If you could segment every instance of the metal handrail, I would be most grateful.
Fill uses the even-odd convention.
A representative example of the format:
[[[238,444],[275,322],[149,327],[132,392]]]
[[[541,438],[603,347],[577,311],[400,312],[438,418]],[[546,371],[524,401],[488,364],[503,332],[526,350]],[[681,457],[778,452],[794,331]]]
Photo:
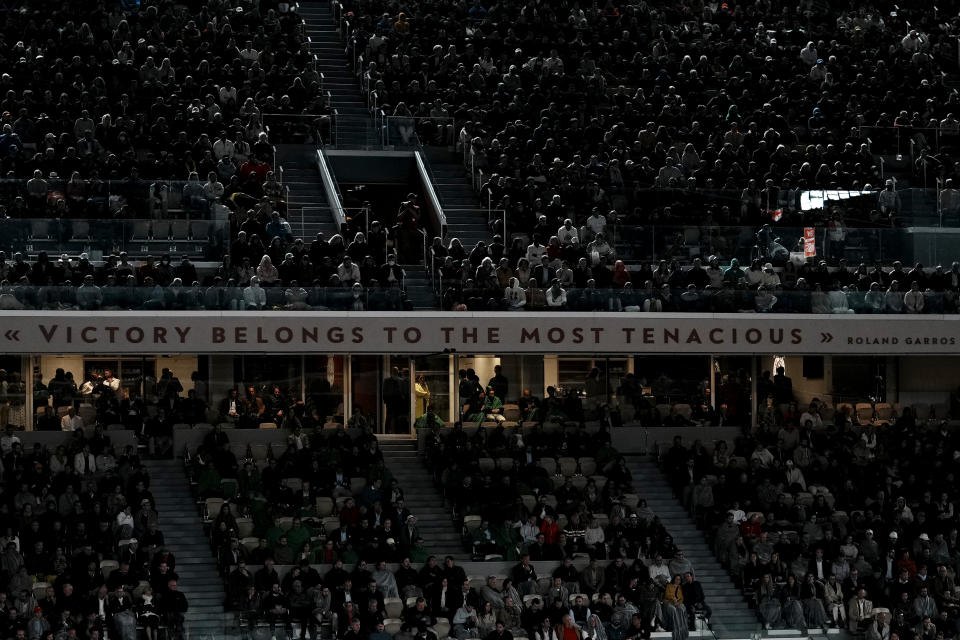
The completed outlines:
[[[436,276],[436,269],[435,258],[432,252],[428,248],[429,260],[429,272],[431,285],[434,295],[439,297],[439,291],[438,284]]]
[[[439,195],[432,187],[436,182],[428,159],[422,151],[418,150],[414,154],[414,158],[420,172],[426,176],[426,194],[433,207],[437,212],[438,216],[439,231],[438,236],[445,237],[448,226],[446,216]]]
[[[330,209],[338,228],[338,232],[343,228],[346,223],[346,215],[342,203],[337,182],[334,178],[326,160],[324,152],[322,148],[316,150],[316,162],[328,201],[330,205]]]

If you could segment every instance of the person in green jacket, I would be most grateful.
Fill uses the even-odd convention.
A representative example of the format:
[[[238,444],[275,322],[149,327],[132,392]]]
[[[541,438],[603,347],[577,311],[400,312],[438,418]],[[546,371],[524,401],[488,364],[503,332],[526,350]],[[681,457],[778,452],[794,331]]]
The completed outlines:
[[[424,541],[422,537],[418,537],[415,542],[415,543],[410,549],[408,554],[412,563],[419,564],[426,563],[430,555],[429,551],[424,546]]]
[[[252,499],[259,495],[261,490],[261,481],[259,472],[254,464],[248,461],[244,465],[239,475],[238,481],[239,485],[238,491],[240,495],[248,499]]]
[[[472,532],[471,536],[472,542],[473,556],[482,559],[485,555],[490,554],[503,553],[503,550],[499,548],[494,538],[494,534],[490,527],[488,520],[483,520],[480,527]]]
[[[518,550],[521,540],[518,527],[517,529],[510,520],[504,520],[502,523],[493,525],[490,528],[495,542],[498,548],[504,550],[504,559],[510,561],[515,561],[519,559],[518,554]]]
[[[221,477],[211,461],[201,472],[198,481],[198,491],[200,496],[204,498],[215,497],[222,497],[223,494],[221,486]]]
[[[444,427],[445,423],[440,417],[436,415],[433,405],[430,405],[426,408],[426,412],[417,419],[414,425],[416,430],[425,429],[439,429]]]
[[[357,552],[353,548],[352,544],[348,542],[340,553],[339,559],[342,560],[344,564],[349,564],[353,565],[357,563],[359,559]]]
[[[285,532],[286,534],[289,546],[298,554],[302,549],[304,544],[310,541],[313,534],[310,528],[304,525],[299,517],[294,517],[291,528]]]
[[[278,546],[280,538],[285,535],[285,530],[281,527],[279,518],[275,518],[271,526],[268,528],[265,536],[271,549],[275,548]]]
[[[505,418],[503,414],[503,404],[500,398],[495,395],[495,391],[492,386],[488,386],[483,404],[483,408],[484,420],[489,421],[504,422]]]

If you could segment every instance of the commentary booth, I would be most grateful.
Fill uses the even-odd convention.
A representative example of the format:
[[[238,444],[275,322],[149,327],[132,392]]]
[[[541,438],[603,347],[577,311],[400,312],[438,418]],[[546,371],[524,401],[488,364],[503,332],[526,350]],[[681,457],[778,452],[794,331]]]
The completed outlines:
[[[404,314],[307,312],[293,314],[121,312],[5,312],[0,330],[0,367],[7,378],[16,373],[25,385],[24,393],[12,396],[7,422],[30,431],[49,400],[42,390],[61,370],[72,375],[77,386],[100,379],[108,369],[119,381],[121,395],[156,403],[164,375],[176,377],[186,398],[191,391],[208,406],[203,423],[224,422],[222,403],[231,388],[278,391],[291,400],[303,399],[315,407],[325,424],[345,424],[360,411],[380,434],[413,435],[413,424],[429,403],[448,424],[459,419],[464,398],[458,397],[458,371],[473,368],[483,385],[497,374],[507,381],[505,403],[511,412],[526,390],[540,398],[552,387],[560,397],[578,396],[591,420],[599,420],[613,408],[626,428],[636,424],[636,398],[643,398],[665,417],[678,413],[701,427],[709,424],[703,406],[721,414],[729,427],[754,423],[763,404],[777,400],[770,379],[781,366],[800,407],[816,397],[835,407],[847,404],[912,405],[937,418],[948,416],[951,396],[960,385],[960,319],[950,316],[867,316],[658,314],[496,313],[414,312]],[[80,399],[78,412],[92,422],[93,408]],[[625,428],[616,439],[629,437]]]

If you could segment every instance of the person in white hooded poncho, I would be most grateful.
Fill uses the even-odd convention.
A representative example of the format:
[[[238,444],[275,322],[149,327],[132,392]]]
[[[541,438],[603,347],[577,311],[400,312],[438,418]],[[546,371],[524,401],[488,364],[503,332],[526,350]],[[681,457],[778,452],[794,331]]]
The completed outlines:
[[[504,300],[508,310],[521,310],[526,304],[526,292],[520,287],[518,278],[513,277],[509,280],[510,285],[504,289]]]

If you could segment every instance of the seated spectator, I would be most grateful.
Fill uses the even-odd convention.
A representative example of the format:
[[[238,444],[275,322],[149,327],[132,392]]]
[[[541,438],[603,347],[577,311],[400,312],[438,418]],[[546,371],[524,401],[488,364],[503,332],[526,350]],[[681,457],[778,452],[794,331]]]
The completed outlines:
[[[266,307],[266,292],[260,285],[260,278],[255,276],[250,279],[250,285],[243,290],[243,298],[247,309],[261,310]]]

